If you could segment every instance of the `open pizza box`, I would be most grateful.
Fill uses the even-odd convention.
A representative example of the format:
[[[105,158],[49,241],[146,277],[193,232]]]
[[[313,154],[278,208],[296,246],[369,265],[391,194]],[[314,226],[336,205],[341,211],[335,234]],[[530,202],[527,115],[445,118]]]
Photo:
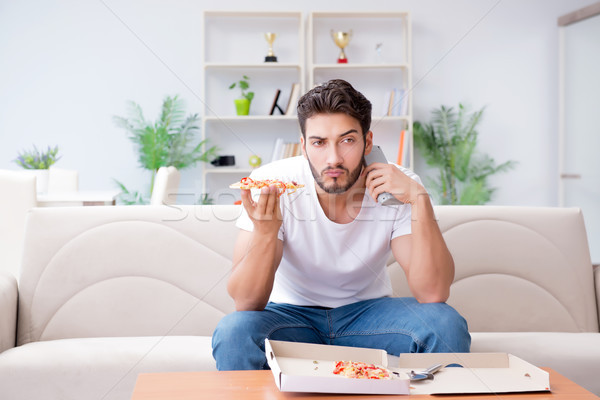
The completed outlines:
[[[447,394],[527,392],[550,391],[550,386],[548,373],[512,355],[504,353],[447,353],[403,354],[399,357],[389,357],[384,350],[278,341],[265,339],[265,349],[268,363],[274,376],[277,387],[284,392],[344,393],[363,394]],[[384,367],[391,371],[392,378],[384,380],[354,379],[333,374],[336,361],[359,361]],[[410,381],[407,373],[412,370],[419,371],[438,363],[445,365],[458,363],[458,367],[445,367],[434,374],[434,380]]]

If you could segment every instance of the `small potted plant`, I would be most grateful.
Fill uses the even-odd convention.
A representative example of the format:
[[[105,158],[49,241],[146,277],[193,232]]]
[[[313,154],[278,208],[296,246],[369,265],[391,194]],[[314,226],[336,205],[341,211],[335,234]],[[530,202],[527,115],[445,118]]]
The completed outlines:
[[[251,102],[254,96],[254,92],[248,91],[249,87],[249,82],[248,84],[249,77],[244,74],[242,79],[236,82],[232,83],[229,87],[229,89],[234,89],[236,86],[240,88],[241,92],[241,97],[234,100],[237,115],[248,115],[250,107]]]
[[[57,145],[52,149],[49,145],[47,151],[39,151],[34,144],[33,150],[29,150],[20,152],[14,162],[26,170],[31,171],[36,177],[36,189],[38,193],[43,193],[47,192],[49,172],[48,170],[50,166],[57,162],[60,158],[58,154],[59,149]]]

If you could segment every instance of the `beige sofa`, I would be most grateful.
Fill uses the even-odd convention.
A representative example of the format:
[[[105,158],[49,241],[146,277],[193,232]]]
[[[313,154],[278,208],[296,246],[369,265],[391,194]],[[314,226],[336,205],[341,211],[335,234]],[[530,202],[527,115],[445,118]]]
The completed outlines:
[[[234,222],[241,209],[236,206],[129,206],[34,209],[29,214],[20,282],[9,276],[0,277],[0,399],[129,399],[139,372],[198,370],[215,370],[211,353],[210,336],[220,317],[234,310],[226,289],[233,243],[237,232]],[[472,350],[510,352],[540,366],[551,367],[600,395],[600,338],[598,316],[600,273],[592,270],[582,216],[577,209],[460,206],[435,208],[441,227],[457,263],[457,271],[449,302],[466,316],[473,334]],[[392,262],[391,269],[396,295],[408,295],[400,268]]]

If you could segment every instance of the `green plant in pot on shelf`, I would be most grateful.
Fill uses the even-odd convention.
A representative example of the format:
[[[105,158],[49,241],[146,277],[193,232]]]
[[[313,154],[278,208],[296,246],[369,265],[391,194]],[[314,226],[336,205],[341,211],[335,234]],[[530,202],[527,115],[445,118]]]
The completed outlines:
[[[438,173],[434,178],[428,177],[428,184],[436,195],[440,204],[480,205],[489,202],[495,189],[489,186],[488,179],[491,175],[509,170],[517,164],[513,161],[508,161],[498,165],[490,156],[478,152],[476,148],[478,136],[476,128],[481,119],[484,109],[471,113],[460,103],[457,112],[451,107],[442,106],[438,109],[433,110],[432,122],[428,124],[414,123],[413,128],[415,147],[424,158],[428,165],[437,169]]]
[[[49,175],[49,168],[61,158],[58,154],[59,150],[58,146],[52,147],[48,146],[47,150],[43,150],[41,151],[34,145],[32,150],[26,150],[19,152],[17,158],[13,161],[18,165],[27,170],[32,174],[36,176],[36,189],[38,193],[43,193],[47,192]]]
[[[213,146],[206,149],[207,141],[195,142],[200,129],[198,125],[199,119],[198,113],[185,116],[185,104],[178,96],[171,97],[167,96],[163,102],[160,117],[154,122],[146,120],[140,106],[134,102],[128,102],[128,118],[117,116],[113,117],[114,123],[127,131],[131,140],[137,147],[139,166],[152,172],[148,195],[138,191],[128,190],[122,182],[115,181],[122,191],[118,199],[121,204],[147,204],[153,189],[156,173],[160,167],[173,166],[179,170],[193,167],[199,162],[210,162],[216,155],[217,147]]]
[[[249,76],[243,75],[242,79],[233,83],[229,87],[229,89],[233,89],[237,86],[241,91],[241,97],[234,100],[237,115],[249,115],[250,106],[254,96],[254,92],[248,91],[249,87]]]

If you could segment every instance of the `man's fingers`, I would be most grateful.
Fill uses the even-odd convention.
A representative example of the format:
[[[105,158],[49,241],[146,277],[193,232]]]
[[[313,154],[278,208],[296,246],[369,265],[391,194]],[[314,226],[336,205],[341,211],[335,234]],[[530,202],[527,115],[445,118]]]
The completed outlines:
[[[242,203],[244,207],[248,213],[254,206],[254,202],[251,195],[251,190],[247,189],[241,189],[241,197]]]
[[[371,166],[368,167],[366,174],[366,182],[367,184],[371,181],[377,178],[384,176],[385,169],[381,168],[374,168],[372,164]]]
[[[262,189],[261,187],[260,195],[256,207],[257,215],[260,216],[264,217],[265,214],[267,209],[267,204],[269,196],[269,188],[267,187],[263,187]]]
[[[277,187],[273,185],[269,187],[269,194],[265,211],[265,214],[271,216],[269,217],[273,217],[276,213],[276,211],[275,207],[278,207],[278,191]]]

